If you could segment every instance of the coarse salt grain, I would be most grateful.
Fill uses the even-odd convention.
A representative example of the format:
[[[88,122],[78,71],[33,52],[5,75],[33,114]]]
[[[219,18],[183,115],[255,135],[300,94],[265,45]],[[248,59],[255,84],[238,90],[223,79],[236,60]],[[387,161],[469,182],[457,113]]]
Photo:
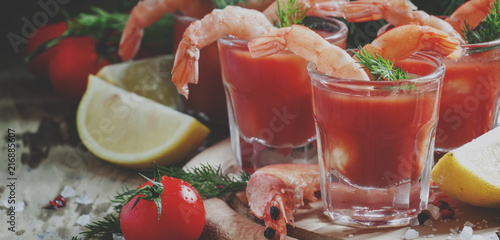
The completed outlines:
[[[349,234],[348,237],[349,238],[353,238],[355,236],[353,234]]]
[[[403,239],[407,239],[407,240],[411,239],[415,239],[419,237],[419,232],[413,229],[408,229],[405,234],[404,233]]]
[[[471,223],[470,221],[466,221],[464,224],[464,226],[467,226],[473,228],[471,227],[475,227],[475,224]]]
[[[429,219],[425,221],[423,225],[428,226],[433,226],[433,221]]]
[[[124,239],[123,235],[117,233],[113,233],[112,236],[113,240],[125,240],[125,237]]]
[[[85,194],[80,195],[77,199],[76,199],[79,204],[81,204],[88,205],[93,203],[94,201],[91,197]]]
[[[434,220],[435,220],[439,219],[440,215],[440,211],[439,207],[436,206],[432,204],[429,204],[428,207],[428,209],[430,213]]]
[[[463,240],[472,240],[473,233],[473,229],[469,226],[464,226],[464,227],[461,232],[460,235],[460,239]]]
[[[65,186],[63,190],[61,191],[60,195],[65,198],[74,197],[76,196],[76,192],[73,188],[69,186]]]
[[[5,199],[4,198],[3,203],[5,207],[5,208],[9,209],[13,208],[13,211],[16,212],[22,212],[24,210],[25,206],[25,202],[23,201],[16,201],[13,203],[14,202],[9,202],[9,199]]]
[[[90,215],[86,214],[79,216],[76,221],[76,223],[82,226],[84,226],[90,224]]]
[[[493,235],[493,236],[488,239],[490,240],[500,240],[498,235],[496,234]]]

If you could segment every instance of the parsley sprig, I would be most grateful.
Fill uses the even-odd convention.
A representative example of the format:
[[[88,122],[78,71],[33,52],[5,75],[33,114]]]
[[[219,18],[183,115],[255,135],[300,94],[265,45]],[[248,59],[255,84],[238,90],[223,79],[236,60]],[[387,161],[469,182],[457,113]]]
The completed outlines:
[[[307,9],[303,3],[298,0],[277,0],[277,8],[276,12],[278,19],[273,21],[274,25],[279,28],[288,27],[294,24],[304,25],[303,20],[307,14]]]
[[[359,47],[357,52],[354,51],[354,53],[362,67],[367,71],[371,79],[375,81],[393,81],[405,79],[410,79],[413,77],[409,73],[405,71],[400,67],[393,62],[387,59],[382,58],[381,56],[376,53],[372,54],[368,52],[361,47]]]
[[[500,5],[498,0],[491,5],[489,14],[486,16],[476,28],[472,29],[468,23],[464,20],[464,26],[462,30],[462,33],[466,41],[470,44],[477,43],[481,43],[491,41],[500,38]]]

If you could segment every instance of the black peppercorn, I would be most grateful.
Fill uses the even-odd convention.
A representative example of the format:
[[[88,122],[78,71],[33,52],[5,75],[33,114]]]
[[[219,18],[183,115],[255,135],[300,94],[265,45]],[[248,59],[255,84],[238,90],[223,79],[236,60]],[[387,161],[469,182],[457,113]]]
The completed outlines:
[[[273,206],[271,207],[270,208],[270,215],[272,220],[276,220],[278,219],[280,215],[280,211],[277,207]]]
[[[265,229],[264,233],[264,237],[268,239],[270,239],[274,238],[274,237],[276,233],[277,232],[273,229],[268,227],[268,228]]]

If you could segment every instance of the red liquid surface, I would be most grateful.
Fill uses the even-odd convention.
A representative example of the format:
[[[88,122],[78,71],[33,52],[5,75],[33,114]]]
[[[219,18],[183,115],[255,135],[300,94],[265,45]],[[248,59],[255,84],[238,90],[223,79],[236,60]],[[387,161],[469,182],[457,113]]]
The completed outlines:
[[[227,123],[227,107],[220,68],[220,64],[218,52],[217,43],[215,42],[200,50],[199,67],[199,80],[198,84],[189,84],[189,97],[184,103],[187,110],[195,114],[203,115],[211,121],[221,123]],[[180,20],[176,17],[174,23],[174,37],[175,49],[181,40],[184,31],[192,21]]]
[[[498,108],[497,102],[500,95],[500,61],[484,55],[495,52],[498,54],[500,50],[496,49],[485,53],[465,57],[457,62],[448,60],[444,60],[447,69],[445,74],[438,126],[436,136],[436,148],[443,150],[448,150],[456,148],[478,137],[491,129],[496,116],[493,115]],[[481,60],[482,57],[490,58],[486,60]]]
[[[403,181],[414,181],[420,178],[423,166],[427,157],[433,129],[437,121],[436,111],[438,98],[437,92],[433,90],[412,90],[408,93],[402,94],[393,94],[389,89],[376,91],[362,90],[355,92],[351,90],[338,88],[334,92],[324,88],[313,87],[314,116],[317,122],[322,150],[322,156],[326,169],[331,169],[341,179],[355,185],[371,187],[386,187],[395,185]],[[407,62],[406,69],[419,75],[424,75],[430,73],[430,66],[419,64],[415,62]]]

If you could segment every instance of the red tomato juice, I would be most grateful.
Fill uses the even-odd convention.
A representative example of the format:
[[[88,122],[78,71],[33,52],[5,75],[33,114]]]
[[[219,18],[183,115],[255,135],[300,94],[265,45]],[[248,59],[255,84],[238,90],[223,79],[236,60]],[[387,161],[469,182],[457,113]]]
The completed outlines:
[[[317,123],[317,128],[325,169],[335,172],[336,177],[353,185],[380,188],[388,187],[405,182],[413,182],[420,178],[423,166],[431,149],[432,133],[437,123],[437,113],[439,94],[437,86],[429,87],[416,87],[410,90],[402,85],[400,90],[394,89],[388,89],[386,82],[372,82],[367,85],[365,81],[356,83],[351,81],[348,87],[343,87],[342,84],[323,87],[314,84],[313,91],[314,117]],[[399,64],[412,74],[425,75],[431,72],[430,65],[415,61],[405,60]]]
[[[500,90],[500,50],[496,49],[480,54],[472,54],[463,57],[458,61],[443,59],[447,69],[444,79],[443,92],[441,102],[441,108],[436,137],[436,148],[443,152],[459,147],[485,133],[497,125],[496,120],[499,106]],[[496,52],[496,56],[492,55]]]

